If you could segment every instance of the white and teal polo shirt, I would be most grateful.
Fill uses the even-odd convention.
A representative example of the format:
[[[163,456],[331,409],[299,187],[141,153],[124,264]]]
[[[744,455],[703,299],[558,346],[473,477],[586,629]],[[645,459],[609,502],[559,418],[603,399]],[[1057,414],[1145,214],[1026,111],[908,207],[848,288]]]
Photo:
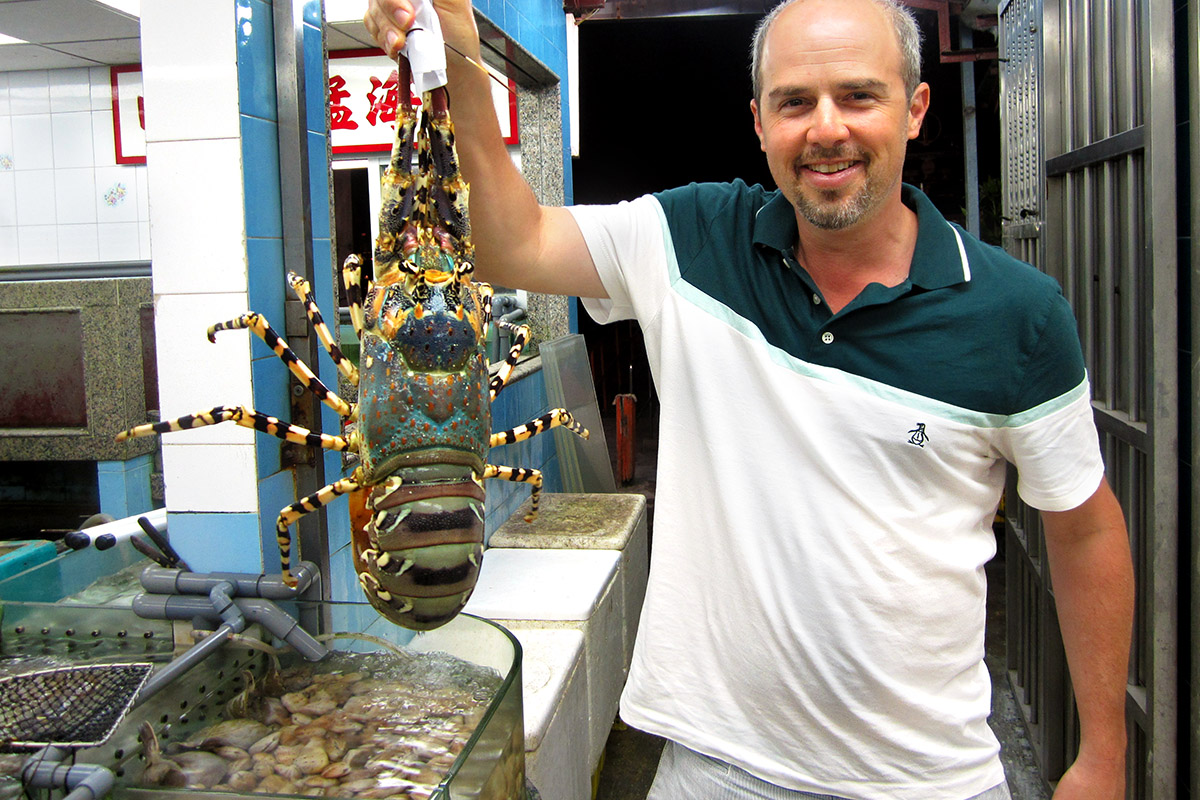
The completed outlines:
[[[797,236],[793,209],[781,194],[739,183],[690,186],[614,206],[572,208],[611,300],[584,302],[597,321],[636,318],[641,326],[662,407],[651,576],[621,713],[628,723],[730,763],[783,787],[852,798],[963,800],[1004,780],[996,740],[988,727],[990,683],[984,664],[985,565],[996,549],[991,526],[1009,460],[1018,467],[1020,496],[1041,510],[1073,509],[1097,490],[1103,471],[1073,314],[1053,280],[946,222],[922,193],[905,186],[904,201],[918,213],[919,231],[910,278],[898,287],[871,286],[837,314],[830,314],[810,276],[789,256]]]

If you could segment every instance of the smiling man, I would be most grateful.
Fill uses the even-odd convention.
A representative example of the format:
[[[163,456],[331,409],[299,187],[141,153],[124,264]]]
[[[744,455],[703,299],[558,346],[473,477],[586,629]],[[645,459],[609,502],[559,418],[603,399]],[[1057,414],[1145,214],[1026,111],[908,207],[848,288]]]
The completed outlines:
[[[890,287],[906,279],[917,232],[917,215],[901,201],[901,177],[907,142],[918,135],[929,104],[929,85],[919,82],[919,41],[902,10],[880,7],[872,14],[852,14],[840,0],[810,0],[778,9],[756,39],[752,66],[755,97],[751,102],[755,126],[772,175],[784,196],[795,208],[800,233],[796,249],[797,259],[826,292],[835,312],[873,280]]]
[[[595,319],[638,319],[662,405],[651,574],[621,712],[625,722],[668,739],[650,800],[733,800],[741,798],[846,798],[854,800],[1000,800],[1008,797],[996,738],[989,729],[990,681],[983,660],[987,562],[996,552],[991,524],[1011,462],[1023,501],[1042,511],[1056,603],[1081,721],[1080,753],[1057,787],[1056,800],[1118,800],[1124,795],[1124,692],[1132,613],[1132,571],[1123,514],[1105,480],[1074,316],[1054,280],[948,223],[921,192],[900,182],[904,155],[930,104],[929,87],[919,82],[919,33],[908,11],[895,0],[792,0],[766,16],[753,44],[753,120],[778,190],[743,184],[691,184],[609,207],[541,207],[507,156],[494,115],[487,75],[454,54],[447,55],[458,149],[470,196],[477,275],[507,286],[580,296]],[[414,15],[409,0],[373,0],[364,21],[382,47],[395,54]],[[449,44],[479,61],[478,36],[467,0],[433,0]]]

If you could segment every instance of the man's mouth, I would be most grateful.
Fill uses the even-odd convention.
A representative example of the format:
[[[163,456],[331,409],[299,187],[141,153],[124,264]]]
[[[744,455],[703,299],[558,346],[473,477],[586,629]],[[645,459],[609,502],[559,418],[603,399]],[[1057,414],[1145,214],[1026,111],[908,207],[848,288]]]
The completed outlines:
[[[842,171],[851,167],[856,162],[850,161],[843,161],[841,162],[822,164],[809,164],[805,166],[811,170],[823,174],[831,174]]]

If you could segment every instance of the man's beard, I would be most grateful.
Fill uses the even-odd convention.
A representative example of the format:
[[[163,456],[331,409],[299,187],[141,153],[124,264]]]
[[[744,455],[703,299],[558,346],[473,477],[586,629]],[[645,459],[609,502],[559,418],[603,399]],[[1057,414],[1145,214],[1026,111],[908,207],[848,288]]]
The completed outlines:
[[[826,202],[822,203],[811,201],[802,194],[797,197],[796,209],[804,219],[817,228],[827,230],[840,230],[852,226],[861,220],[873,205],[875,199],[873,189],[869,181],[851,197],[839,202],[837,192],[818,192]]]
[[[800,215],[816,228],[827,230],[840,230],[858,223],[874,205],[880,196],[876,178],[870,170],[870,161],[860,152],[850,153],[838,148],[825,149],[819,148],[806,154],[804,161],[858,161],[864,164],[866,179],[864,183],[852,196],[843,199],[840,191],[818,191],[818,200],[813,200],[806,196],[803,191],[797,193],[795,206]]]

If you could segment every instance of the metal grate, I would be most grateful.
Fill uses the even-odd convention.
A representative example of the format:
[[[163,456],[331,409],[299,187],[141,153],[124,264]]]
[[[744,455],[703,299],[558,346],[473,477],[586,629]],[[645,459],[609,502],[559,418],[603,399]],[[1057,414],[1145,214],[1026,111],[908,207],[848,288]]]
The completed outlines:
[[[108,739],[129,710],[153,668],[149,663],[87,665],[45,670],[0,678],[0,751],[53,746],[76,748],[98,746]]]
[[[1107,477],[1126,514],[1136,571],[1136,618],[1126,700],[1129,734],[1127,796],[1132,800],[1168,800],[1178,794],[1180,741],[1179,624],[1177,617],[1179,566],[1188,550],[1180,535],[1179,438],[1180,361],[1178,298],[1176,66],[1168,43],[1176,40],[1177,4],[1163,0],[1006,0],[1001,15],[1003,102],[1005,126],[1005,247],[1059,280],[1078,320]],[[1078,743],[1078,725],[1056,624],[1053,593],[1036,512],[1019,502],[1010,480],[1009,544],[1010,667],[1044,777],[1053,782],[1074,756]]]

